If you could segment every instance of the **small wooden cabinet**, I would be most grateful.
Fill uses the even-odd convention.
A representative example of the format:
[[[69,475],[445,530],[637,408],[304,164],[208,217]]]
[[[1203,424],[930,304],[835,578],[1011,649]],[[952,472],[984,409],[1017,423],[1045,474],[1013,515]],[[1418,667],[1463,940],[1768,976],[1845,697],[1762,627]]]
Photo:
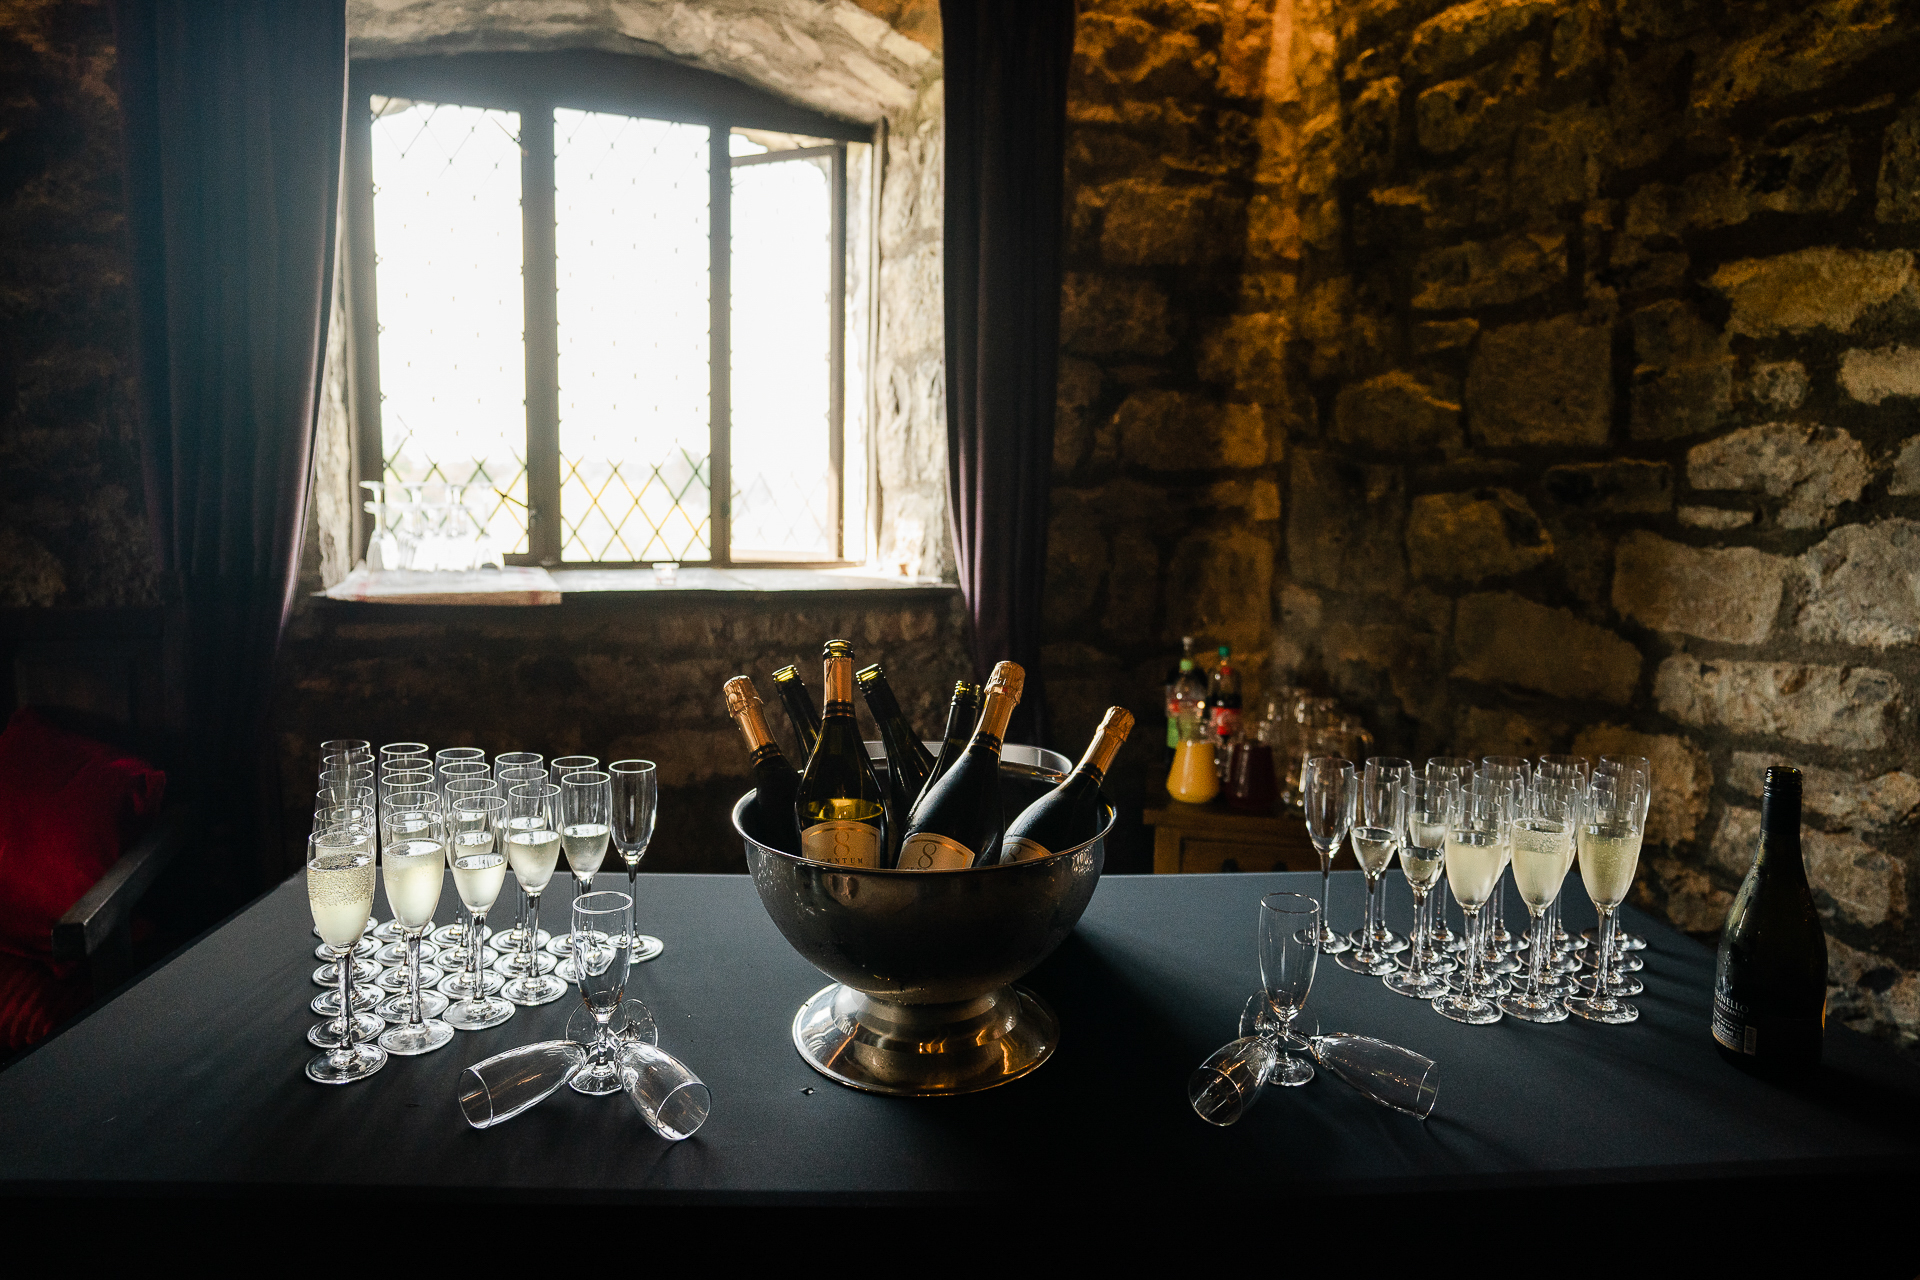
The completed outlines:
[[[1237,812],[1218,800],[1200,806],[1174,801],[1163,793],[1149,799],[1142,818],[1154,831],[1154,870],[1157,874],[1319,870],[1318,857],[1306,835],[1304,820],[1300,815],[1283,811],[1282,816]]]

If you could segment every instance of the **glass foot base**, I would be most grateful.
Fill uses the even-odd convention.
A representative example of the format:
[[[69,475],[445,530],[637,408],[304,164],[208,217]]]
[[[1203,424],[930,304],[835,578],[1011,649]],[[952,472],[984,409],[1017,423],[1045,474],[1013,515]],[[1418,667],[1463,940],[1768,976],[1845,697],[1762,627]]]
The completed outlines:
[[[448,946],[459,946],[464,945],[467,929],[465,922],[458,922],[436,928],[428,936],[429,940],[437,945]],[[483,939],[490,941],[494,938],[495,931],[490,927],[482,926]]]
[[[1323,925],[1318,941],[1321,954],[1336,955],[1351,950],[1351,944],[1344,938],[1334,933]]]
[[[528,972],[526,953],[522,950],[502,954],[494,967],[496,971],[509,977],[523,975]],[[548,974],[553,972],[559,962],[553,956],[543,951],[535,951],[532,955],[533,972],[537,974]]]
[[[515,1006],[510,1002],[489,996],[478,1001],[462,1000],[448,1006],[440,1016],[443,1021],[457,1030],[476,1031],[491,1028],[507,1021],[515,1014]]]
[[[366,1078],[382,1069],[388,1061],[388,1053],[377,1044],[357,1044],[350,1050],[336,1050],[320,1054],[307,1063],[305,1073],[308,1079],[322,1084],[347,1084]]]
[[[388,991],[404,991],[408,986],[408,977],[406,968],[403,966],[384,970],[378,978],[378,986]],[[419,971],[421,988],[426,989],[437,985],[445,975],[441,969],[434,965],[422,963]]]
[[[491,945],[504,953],[519,951],[525,944],[525,929],[520,926],[515,926],[504,931],[496,933],[490,940]],[[544,950],[554,936],[544,928],[536,932],[534,945],[536,949]]]
[[[622,1088],[617,1069],[612,1062],[593,1064],[575,1074],[568,1082],[569,1087],[579,1093],[591,1096],[601,1096],[621,1092]]]
[[[1487,1025],[1500,1021],[1503,1015],[1498,1007],[1480,998],[1458,993],[1434,999],[1431,1003],[1432,1010],[1452,1020],[1471,1025]]]
[[[321,1017],[337,1018],[341,1012],[338,985],[317,995],[310,1002],[310,1010]],[[357,1012],[371,1012],[380,1002],[384,994],[379,988],[370,986],[354,986],[352,997],[353,1008]]]
[[[1506,1014],[1518,1019],[1536,1023],[1553,1023],[1563,1021],[1569,1016],[1565,1007],[1552,998],[1543,995],[1538,1001],[1527,995],[1511,994],[1499,1001],[1499,1008]]]
[[[631,959],[632,964],[649,961],[664,953],[664,944],[661,939],[648,935],[640,934],[635,936]]]
[[[435,960],[443,970],[461,971],[467,968],[471,961],[471,954],[468,948],[461,946],[449,946],[441,949]],[[482,968],[490,968],[498,962],[500,955],[495,949],[489,946],[482,946]]]
[[[1496,999],[1505,995],[1512,989],[1511,984],[1506,977],[1498,975],[1483,975],[1478,988],[1478,994],[1485,999]],[[1464,993],[1467,988],[1467,972],[1462,966],[1447,976],[1446,980],[1449,990],[1458,993]]]
[[[342,1043],[344,1028],[341,1019],[336,1019],[311,1026],[307,1034],[308,1042],[317,1048],[328,1049],[337,1047]],[[375,1040],[386,1028],[386,1021],[370,1013],[358,1012],[353,1015],[352,1040],[357,1043]]]
[[[1398,967],[1392,957],[1384,953],[1349,950],[1335,956],[1335,963],[1340,967],[1352,972],[1373,976],[1391,974]]]
[[[375,926],[369,933],[381,943],[400,941],[403,936],[401,927],[396,919],[390,919]]]
[[[454,1000],[463,1000],[472,995],[470,973],[466,970],[447,975],[437,986],[436,990]],[[496,996],[504,985],[507,979],[499,973],[489,970],[481,970],[481,996]]]
[[[1607,1024],[1624,1024],[1637,1020],[1638,1010],[1634,1005],[1613,998],[1597,999],[1586,996],[1569,998],[1564,1004],[1569,1013],[1592,1022]]]
[[[1277,1056],[1263,1078],[1265,1084],[1283,1087],[1295,1087],[1307,1084],[1316,1076],[1315,1068],[1308,1059],[1282,1054]]]
[[[1405,969],[1383,977],[1383,985],[1390,991],[1409,998],[1430,1000],[1447,994],[1448,988],[1444,976],[1426,971],[1416,980]]]
[[[410,1019],[412,1003],[409,995],[403,992],[389,997],[379,1005],[376,1011],[386,1022],[393,1024],[404,1023]],[[421,995],[422,1017],[429,1019],[440,1016],[450,1004],[447,997],[434,990],[423,988]]]
[[[1646,950],[1647,942],[1643,936],[1630,933],[1622,929],[1616,932],[1615,945],[1617,950],[1630,951]],[[1590,947],[1598,937],[1598,929],[1587,929],[1582,931],[1581,937],[1584,941],[1586,946]]]
[[[1642,981],[1632,977],[1623,977],[1616,973],[1607,983],[1607,994],[1614,997],[1630,996],[1642,993],[1645,989]],[[1595,992],[1598,976],[1596,971],[1582,974],[1571,980],[1582,992],[1590,995]]]
[[[364,935],[352,946],[351,955],[357,959],[368,959],[379,949],[377,942]],[[330,944],[323,942],[314,949],[314,957],[319,960],[330,962],[336,958],[336,952]]]
[[[430,1018],[422,1022],[401,1024],[391,1027],[380,1037],[379,1045],[390,1054],[409,1056],[424,1054],[442,1048],[453,1039],[454,1030],[448,1023],[437,1018]]]
[[[408,952],[404,941],[381,947],[373,957],[383,966],[402,966],[407,962]],[[423,940],[420,946],[420,959],[423,965],[433,962],[437,957],[439,948]]]
[[[352,962],[353,981],[357,985],[373,985],[380,976],[380,966],[371,960],[357,959]],[[327,963],[313,971],[312,979],[315,984],[324,987],[337,989],[340,981],[337,963]]]
[[[550,1003],[561,998],[568,990],[567,985],[549,972],[535,977],[517,977],[505,983],[500,994],[507,1000],[524,1007],[534,1007]]]

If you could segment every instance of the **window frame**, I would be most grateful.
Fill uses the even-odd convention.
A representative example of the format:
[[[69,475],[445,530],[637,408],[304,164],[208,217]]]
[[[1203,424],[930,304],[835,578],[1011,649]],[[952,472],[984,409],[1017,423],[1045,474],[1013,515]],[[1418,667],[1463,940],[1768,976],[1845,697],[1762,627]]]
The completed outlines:
[[[350,63],[342,231],[347,287],[347,377],[354,457],[353,544],[363,554],[372,531],[359,497],[358,482],[384,480],[371,152],[373,95],[517,112],[520,116],[528,551],[507,556],[508,563],[585,568],[641,567],[650,561],[564,561],[560,470],[554,110],[564,108],[667,120],[709,128],[709,501],[709,559],[682,563],[707,567],[836,568],[863,563],[849,549],[845,487],[846,308],[848,143],[873,144],[872,169],[881,164],[884,128],[833,118],[721,75],[659,59],[584,50],[553,53],[487,53],[356,61]],[[825,155],[831,159],[831,313],[829,421],[830,503],[834,555],[821,559],[738,560],[732,557],[731,375],[731,172],[740,165]],[[731,156],[730,135],[738,127],[829,139],[828,145],[742,157]],[[878,280],[869,280],[864,342],[872,346]],[[873,422],[866,430],[868,487],[873,483]],[[877,234],[878,208],[865,218],[869,238]]]

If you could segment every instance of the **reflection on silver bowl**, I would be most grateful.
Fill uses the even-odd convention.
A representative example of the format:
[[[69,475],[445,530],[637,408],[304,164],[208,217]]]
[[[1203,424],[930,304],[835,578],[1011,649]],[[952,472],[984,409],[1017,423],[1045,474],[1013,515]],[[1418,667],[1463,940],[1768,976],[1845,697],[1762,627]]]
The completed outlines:
[[[975,1092],[1024,1075],[1045,1061],[1058,1042],[1058,1018],[1036,995],[1013,984],[1043,960],[1072,931],[1097,886],[1114,811],[1105,806],[1100,832],[1086,844],[1029,862],[952,872],[853,871],[796,857],[760,843],[754,793],[748,792],[732,811],[758,894],[773,921],[796,951],[836,982],[806,1001],[792,1025],[795,1047],[817,1070],[842,1084],[875,1092],[921,1096]],[[1054,753],[1010,743],[1005,749],[1002,798],[1012,814],[1055,782],[1068,762]]]

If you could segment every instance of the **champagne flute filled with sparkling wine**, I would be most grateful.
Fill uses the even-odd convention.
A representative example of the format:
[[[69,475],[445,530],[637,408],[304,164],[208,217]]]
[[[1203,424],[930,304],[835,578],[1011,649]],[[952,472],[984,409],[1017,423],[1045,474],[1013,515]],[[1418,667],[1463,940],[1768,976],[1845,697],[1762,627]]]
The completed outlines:
[[[407,1004],[405,1021],[388,1029],[380,1038],[381,1046],[393,1054],[418,1055],[442,1047],[452,1039],[453,1027],[436,1017],[426,1015],[422,1003],[420,949],[424,933],[431,926],[445,877],[448,855],[447,827],[437,813],[426,820],[411,816],[393,827],[382,853],[382,881],[407,947]]]
[[[1584,885],[1600,917],[1600,934],[1595,950],[1598,964],[1591,981],[1581,983],[1591,994],[1567,999],[1568,1011],[1592,1022],[1623,1023],[1637,1020],[1638,1009],[1617,997],[1628,984],[1615,981],[1612,964],[1617,926],[1615,912],[1628,893],[1635,873],[1644,831],[1644,788],[1638,775],[1595,775],[1586,792],[1584,811],[1576,829],[1577,857]]]
[[[310,841],[307,876],[310,910],[324,942],[335,951],[340,983],[339,1004],[347,1030],[332,1047],[309,1061],[305,1069],[308,1078],[322,1084],[345,1084],[364,1078],[383,1068],[389,1055],[379,1044],[359,1042],[351,1031],[354,1014],[352,996],[353,967],[351,952],[367,923],[373,897],[375,861],[369,836],[361,829],[338,828],[315,833]]]
[[[509,865],[529,900],[527,929],[522,938],[521,963],[516,966],[516,974],[502,989],[502,996],[518,1005],[534,1007],[557,1000],[566,992],[566,984],[538,964],[534,941],[538,933],[540,898],[554,874],[562,847],[557,813],[560,788],[549,783],[516,785],[508,796],[507,850]]]

